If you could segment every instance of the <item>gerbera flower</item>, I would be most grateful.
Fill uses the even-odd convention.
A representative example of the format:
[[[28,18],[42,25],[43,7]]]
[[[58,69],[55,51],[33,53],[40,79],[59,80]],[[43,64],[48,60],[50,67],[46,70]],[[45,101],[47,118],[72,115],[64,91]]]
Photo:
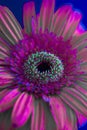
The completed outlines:
[[[0,122],[0,130],[17,130],[22,129],[38,130],[77,130],[79,125],[80,125],[86,120],[87,116],[87,56],[86,58],[87,50],[87,32],[83,28],[80,23],[81,17],[80,13],[72,10],[72,6],[68,5],[65,5],[61,7],[54,13],[55,0],[43,0],[41,8],[40,13],[36,15],[34,2],[29,2],[24,5],[23,12],[24,29],[22,29],[14,16],[10,10],[6,7],[0,6],[0,111],[1,115]],[[5,114],[9,115],[10,113],[9,121]]]

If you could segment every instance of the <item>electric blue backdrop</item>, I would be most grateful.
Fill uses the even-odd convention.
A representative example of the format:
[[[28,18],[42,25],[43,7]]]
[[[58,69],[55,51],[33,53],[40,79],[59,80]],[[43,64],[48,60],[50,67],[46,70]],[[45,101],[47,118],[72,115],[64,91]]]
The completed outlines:
[[[56,0],[56,5],[55,10],[62,5],[67,4],[72,4],[73,8],[81,12],[83,17],[82,16],[82,21],[81,22],[84,28],[87,29],[87,0]],[[14,14],[21,25],[23,28],[22,16],[22,12],[23,4],[31,0],[0,0],[0,5],[3,5],[8,7],[13,13]],[[38,13],[39,12],[42,0],[32,0],[35,2],[36,8],[36,12]],[[87,130],[87,123],[84,124],[84,125],[79,128],[79,130]]]

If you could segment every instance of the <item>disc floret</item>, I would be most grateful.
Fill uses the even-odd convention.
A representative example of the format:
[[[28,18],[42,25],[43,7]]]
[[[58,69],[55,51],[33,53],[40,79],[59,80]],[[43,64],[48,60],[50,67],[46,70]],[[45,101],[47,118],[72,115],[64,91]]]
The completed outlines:
[[[59,80],[58,79],[62,76],[64,68],[62,63],[60,59],[56,56],[53,54],[42,51],[43,52],[38,52],[34,53],[29,56],[27,61],[24,64],[24,69],[25,75],[30,82],[36,82],[36,83],[38,82],[40,84],[46,84],[50,82],[54,82]]]

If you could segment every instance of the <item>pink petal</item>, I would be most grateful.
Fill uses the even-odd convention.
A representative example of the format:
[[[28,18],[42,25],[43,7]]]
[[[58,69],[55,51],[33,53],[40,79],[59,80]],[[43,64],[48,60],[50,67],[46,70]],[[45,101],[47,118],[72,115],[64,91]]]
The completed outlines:
[[[22,30],[19,24],[16,19],[8,8],[0,6],[0,23],[1,27],[0,25],[0,30],[4,35],[5,36],[4,40],[6,40],[10,42],[11,43],[15,44],[16,43],[21,39],[22,39],[22,35],[21,30]]]
[[[33,97],[32,96],[27,94],[28,93],[23,92],[25,93],[22,93],[16,102],[13,109],[12,114],[12,123],[15,127],[19,127],[25,124],[26,122],[30,116],[32,112],[33,102]]]
[[[35,105],[33,109],[32,120],[31,126],[31,130],[45,130],[45,125],[44,120],[45,122],[44,113],[44,109],[40,101],[35,101]]]
[[[56,0],[49,0],[51,1],[47,0],[43,0],[40,12],[40,27],[43,31],[47,29],[50,29],[51,24],[54,11],[55,1]]]
[[[11,11],[6,7],[4,7],[4,9],[6,12],[8,16],[8,20],[11,25],[13,28],[11,28],[14,32],[18,39],[19,40],[23,38],[22,31],[22,29],[19,23]]]
[[[73,34],[77,28],[81,19],[81,14],[78,12],[72,12],[72,13],[68,19],[67,23],[65,27],[65,29],[63,33],[63,36],[65,40],[67,40],[72,37]]]
[[[87,85],[87,74],[86,76],[87,72],[86,74],[80,75],[79,78],[80,81],[86,83],[86,87]],[[87,70],[87,69],[86,68],[86,70]]]
[[[78,52],[78,59],[79,59],[84,62],[87,62],[87,56],[86,58],[87,52],[87,48],[86,48],[82,49],[82,50]]]
[[[81,82],[83,81],[79,81],[76,83],[74,83],[74,88],[81,93],[83,94],[81,95],[87,96],[87,86],[86,88],[87,84],[87,83]]]
[[[0,59],[0,65],[4,65],[2,66],[6,65],[6,64],[2,55],[0,55],[1,56]]]
[[[71,109],[66,105],[63,103],[61,99],[56,97],[52,97],[50,101],[51,110],[55,121],[57,126],[57,130],[77,130],[77,123],[75,113],[71,110],[73,109]]]
[[[66,24],[70,15],[72,11],[72,9],[70,5],[66,5],[61,7],[56,11],[55,15],[54,13],[52,28],[51,31],[55,32],[58,36],[61,36],[63,31],[64,31],[64,30],[66,26]]]
[[[86,39],[85,40],[76,45],[75,47],[78,51],[79,52],[83,50],[81,49],[87,48],[87,44]]]
[[[87,43],[86,45],[87,41],[86,43],[87,39],[87,31],[85,31],[85,32],[77,36],[78,35],[73,35],[72,38],[71,43],[73,48],[80,48],[80,46],[84,47],[84,43],[87,47]]]
[[[23,8],[23,18],[24,24],[25,32],[29,33],[32,32],[32,27],[31,29],[32,25],[32,17],[36,18],[34,17],[36,17],[35,11],[35,7],[34,2],[29,2],[25,4]]]
[[[86,75],[87,73],[87,62],[84,62],[81,66],[81,71],[83,71]],[[87,76],[86,77],[87,79]]]
[[[8,86],[9,85],[11,85],[13,77],[8,73],[4,72],[1,71],[0,74],[0,88],[4,88]]]
[[[19,89],[15,89],[11,91],[12,92],[6,93],[8,94],[4,96],[0,101],[0,112],[2,112],[8,109],[13,106],[14,102],[20,93],[18,90]]]
[[[79,91],[77,92],[79,92],[86,97],[87,95],[87,86],[86,88],[87,84],[87,83],[83,83],[80,81],[79,81],[75,84],[74,85],[75,89]],[[87,117],[83,116],[83,114],[82,114],[78,111],[76,111],[76,113],[78,120],[80,126],[86,122],[87,121]]]
[[[6,42],[1,38],[0,39],[0,47],[4,47],[2,48],[8,51],[10,48],[9,44]],[[0,34],[0,36],[1,36],[1,35]]]

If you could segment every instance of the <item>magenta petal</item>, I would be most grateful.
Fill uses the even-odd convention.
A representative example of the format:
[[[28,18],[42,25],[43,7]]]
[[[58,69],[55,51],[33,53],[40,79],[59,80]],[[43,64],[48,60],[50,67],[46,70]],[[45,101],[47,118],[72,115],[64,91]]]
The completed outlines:
[[[4,96],[0,101],[0,112],[2,112],[8,109],[13,106],[15,100],[18,96],[20,93],[18,90],[19,89],[15,89],[11,91],[12,92],[6,93],[8,94]]]
[[[22,93],[16,102],[13,109],[12,116],[12,123],[15,127],[19,127],[25,124],[25,123],[28,119],[32,111],[33,103],[33,97],[32,96],[27,94],[28,93],[23,92],[25,93]]]
[[[7,89],[3,90],[0,92],[0,99],[7,95],[7,93],[10,91]]]
[[[78,36],[84,33],[85,31],[82,25],[78,25],[78,26],[75,32],[74,31],[74,35],[77,35]]]
[[[81,126],[85,123],[87,122],[87,117],[84,117],[83,114],[81,114],[78,110],[76,113],[79,124],[79,126]]]
[[[25,32],[30,33],[32,30],[31,26],[32,24],[31,25],[32,17],[35,17],[36,16],[35,11],[35,7],[34,2],[29,2],[25,4],[23,10],[23,18],[24,24]]]

